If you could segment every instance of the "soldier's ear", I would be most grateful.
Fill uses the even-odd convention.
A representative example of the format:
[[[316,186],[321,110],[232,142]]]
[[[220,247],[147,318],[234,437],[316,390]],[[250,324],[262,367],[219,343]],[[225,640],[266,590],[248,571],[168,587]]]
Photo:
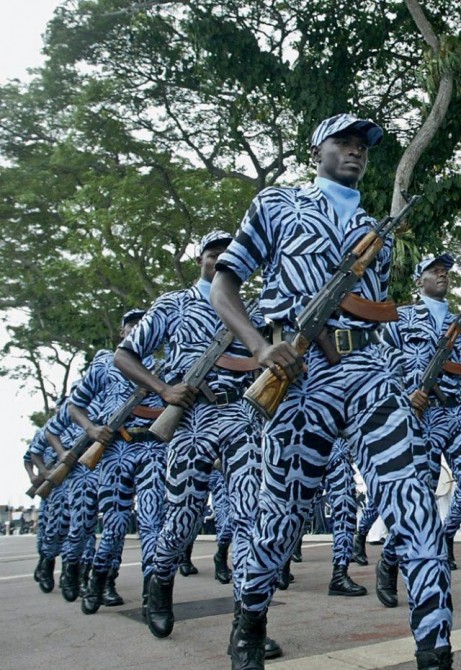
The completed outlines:
[[[311,148],[311,157],[314,164],[320,162],[320,147],[318,146],[313,145]]]

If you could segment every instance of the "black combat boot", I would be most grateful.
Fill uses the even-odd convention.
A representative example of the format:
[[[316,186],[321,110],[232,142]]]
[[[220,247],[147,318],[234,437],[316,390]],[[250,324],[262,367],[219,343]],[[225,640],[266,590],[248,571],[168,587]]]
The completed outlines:
[[[241,611],[238,627],[233,636],[231,650],[232,670],[264,670],[266,627],[266,611],[259,613],[247,612]]]
[[[62,577],[60,586],[63,598],[69,602],[74,602],[77,598],[79,594],[79,563],[65,563],[63,566]]]
[[[345,596],[350,597],[367,595],[367,589],[363,586],[356,583],[351,579],[347,571],[349,566],[343,565],[333,565],[333,572],[331,581],[329,585],[328,595],[333,596]]]
[[[289,559],[283,566],[280,573],[277,584],[277,588],[280,590],[287,590],[291,582],[294,581],[294,577],[290,571],[291,559]]]
[[[116,590],[115,580],[118,576],[118,571],[112,568],[108,573],[103,593],[103,604],[106,606],[116,606],[123,605],[124,601],[123,599]]]
[[[198,574],[198,570],[193,564],[191,560],[192,551],[193,547],[193,543],[189,544],[182,554],[179,566],[179,570],[181,575],[185,577],[192,575]]]
[[[351,560],[361,566],[368,566],[368,561],[365,545],[366,540],[366,536],[360,533],[356,533],[354,540],[353,551],[352,555]]]
[[[103,603],[103,593],[106,581],[108,575],[108,571],[97,572],[93,569],[87,590],[81,601],[81,608],[83,613],[88,615],[96,613]]]
[[[55,585],[54,576],[55,559],[43,558],[40,570],[39,577],[39,586],[43,593],[49,593],[53,590]]]
[[[415,654],[417,662],[417,666],[418,670],[452,670],[453,666],[452,662],[453,660],[450,646],[445,646],[429,651],[417,651]]]
[[[39,559],[37,564],[34,570],[33,577],[35,582],[39,583],[40,579],[40,572],[42,563],[44,559],[44,557],[40,552],[39,555]]]
[[[168,580],[162,579],[153,574],[149,582],[147,605],[147,622],[150,630],[156,637],[163,638],[168,637],[171,633],[174,626],[173,599],[174,577]]]
[[[147,607],[148,603],[149,585],[150,579],[153,573],[151,573],[143,578],[142,600],[142,604],[141,611],[143,620],[146,621],[147,619]]]
[[[228,557],[228,551],[230,543],[224,543],[222,544],[218,544],[218,550],[214,556],[215,572],[215,579],[221,583],[226,584],[230,583],[232,577],[231,572],[227,563]]]
[[[445,536],[446,543],[447,547],[447,556],[449,564],[450,570],[457,570],[457,566],[454,555],[454,536],[448,537],[450,536]]]
[[[81,563],[79,567],[79,597],[83,597],[85,594],[88,587],[89,578],[91,569],[91,563]]]
[[[301,536],[294,549],[291,559],[293,562],[298,563],[302,562],[302,536]]]
[[[266,635],[264,645],[264,649],[265,659],[274,659],[283,655],[283,651],[280,645],[273,639]],[[240,621],[241,607],[241,602],[234,602],[234,617],[232,625],[229,643],[226,654],[231,655],[233,637]]]
[[[398,605],[397,587],[398,569],[398,565],[389,565],[383,558],[378,561],[376,568],[376,593],[378,598],[383,605],[390,608],[397,607]]]

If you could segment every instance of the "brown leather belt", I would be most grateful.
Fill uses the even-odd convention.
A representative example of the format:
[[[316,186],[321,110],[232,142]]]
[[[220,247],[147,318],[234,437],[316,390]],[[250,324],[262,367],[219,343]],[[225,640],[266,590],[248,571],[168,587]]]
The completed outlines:
[[[136,406],[130,413],[140,418],[152,419],[156,419],[161,415],[165,408],[157,407],[159,408],[153,408],[141,405]]]
[[[353,351],[360,350],[369,344],[376,344],[380,343],[380,340],[378,332],[374,330],[356,329],[337,329],[333,330],[328,330],[329,337],[337,353],[341,355],[346,355],[352,353]]]
[[[137,426],[125,428],[124,427],[118,431],[120,436],[127,442],[155,441],[156,439],[155,435],[149,431],[147,426]]]
[[[247,388],[238,389],[224,390],[220,391],[212,390],[215,398],[213,401],[207,398],[204,394],[200,393],[196,396],[195,402],[199,404],[208,404],[215,405],[217,408],[226,406],[241,399],[246,389]]]

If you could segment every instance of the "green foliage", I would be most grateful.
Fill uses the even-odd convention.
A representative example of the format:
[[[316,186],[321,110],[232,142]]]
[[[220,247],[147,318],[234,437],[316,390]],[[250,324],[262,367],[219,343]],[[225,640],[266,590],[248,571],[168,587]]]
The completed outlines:
[[[395,171],[405,147],[430,112],[439,76],[449,68],[459,82],[459,40],[455,26],[461,22],[461,10],[456,0],[428,1],[423,8],[441,40],[439,57],[425,53],[420,35],[404,3],[351,0],[245,1],[241,0],[151,3],[133,3],[126,0],[65,0],[47,27],[44,48],[47,60],[29,84],[11,83],[2,88],[0,98],[0,219],[2,224],[0,309],[22,309],[27,321],[26,328],[10,328],[11,350],[24,351],[29,362],[20,374],[40,377],[44,361],[52,360],[67,374],[78,351],[89,361],[96,350],[117,345],[120,316],[128,308],[148,305],[162,292],[191,284],[197,276],[194,245],[212,227],[234,232],[253,195],[269,183],[304,183],[312,173],[308,166],[311,134],[321,119],[344,110],[377,120],[386,130],[385,142],[373,151],[363,185],[363,205],[379,219],[389,212]],[[422,252],[443,250],[445,239],[459,240],[460,178],[455,158],[461,136],[460,98],[456,96],[437,136],[416,167],[411,189],[424,195],[424,201],[411,216],[411,230],[397,238],[392,294],[399,302],[411,296],[411,270]],[[46,380],[39,383],[46,406],[63,390],[47,387]]]

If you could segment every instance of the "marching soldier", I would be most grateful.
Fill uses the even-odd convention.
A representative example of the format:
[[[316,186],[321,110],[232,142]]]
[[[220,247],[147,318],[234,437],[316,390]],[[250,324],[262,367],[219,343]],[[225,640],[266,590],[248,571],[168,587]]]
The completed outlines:
[[[233,582],[236,618],[240,611],[240,589],[245,559],[258,506],[258,493],[260,481],[260,436],[254,432],[253,412],[243,399],[243,393],[253,379],[257,366],[240,344],[235,342],[230,346],[224,360],[219,359],[199,390],[182,382],[184,376],[211,343],[222,325],[209,301],[209,295],[217,259],[232,239],[230,235],[221,231],[213,231],[201,239],[198,261],[201,277],[192,288],[168,293],[157,299],[137,328],[121,343],[114,360],[128,378],[158,394],[167,402],[185,408],[183,418],[169,446],[167,481],[167,517],[159,537],[156,551],[151,567],[153,575],[149,583],[148,622],[152,634],[161,638],[170,636],[174,625],[173,600],[174,579],[182,551],[194,537],[197,521],[202,515],[209,491],[209,481],[215,459],[220,458],[229,493],[231,512],[234,521],[233,550]],[[141,361],[165,343],[169,346],[164,368],[165,383],[148,373]],[[282,651],[275,642],[266,637],[263,641],[263,653],[272,658]]]
[[[99,465],[99,510],[102,514],[103,528],[98,548],[94,556],[92,574],[81,605],[83,613],[90,615],[96,613],[102,604],[106,604],[110,596],[110,604],[123,604],[123,599],[115,590],[115,581],[117,577],[125,538],[130,523],[133,497],[137,494],[138,508],[138,529],[141,542],[143,581],[142,603],[144,615],[147,595],[146,589],[150,576],[150,564],[164,516],[166,453],[166,448],[148,432],[148,427],[162,410],[161,399],[155,394],[150,394],[132,412],[121,433],[114,434],[107,424],[109,418],[127,399],[133,391],[133,386],[113,364],[113,353],[109,352],[105,358],[96,358],[84,378],[72,394],[70,411],[73,418],[93,439],[107,445]],[[122,336],[126,336],[137,325],[144,314],[144,310],[130,310],[122,318]],[[95,398],[101,409],[95,419],[91,420],[88,409]],[[154,369],[156,362],[151,356],[146,362],[150,370]]]
[[[383,130],[373,122],[343,114],[324,120],[313,133],[311,154],[318,170],[315,184],[299,188],[267,188],[255,198],[236,236],[218,262],[211,303],[234,334],[277,379],[291,381],[288,392],[264,430],[263,447],[264,485],[260,492],[260,511],[249,549],[242,589],[242,613],[232,647],[232,670],[259,670],[265,667],[263,649],[267,609],[275,589],[278,569],[290,556],[301,531],[305,513],[320,482],[334,442],[340,431],[350,443],[354,459],[388,528],[393,528],[398,541],[400,566],[409,593],[410,621],[416,644],[418,669],[452,668],[450,632],[452,620],[450,576],[443,533],[432,489],[420,478],[413,459],[414,450],[423,451],[422,435],[394,367],[391,353],[378,344],[377,316],[367,319],[349,312],[333,312],[327,323],[324,343],[313,342],[303,358],[289,343],[296,331],[296,317],[311,298],[318,295],[345,255],[376,223],[360,206],[358,184],[366,169],[369,149],[381,142]],[[388,238],[353,290],[368,303],[367,315],[379,313],[387,294],[392,243]],[[239,294],[240,286],[262,265],[263,281],[260,305],[264,316],[282,327],[284,341],[270,346],[251,324]],[[336,353],[330,365],[324,351],[334,349]]]
[[[449,253],[425,257],[415,266],[414,279],[421,297],[416,304],[399,308],[399,321],[386,325],[383,334],[383,341],[403,353],[403,375],[412,406],[421,414],[422,430],[425,438],[434,492],[437,487],[441,466],[441,454],[445,456],[459,488],[461,484],[461,364],[461,337],[456,341],[450,356],[451,371],[443,370],[429,395],[420,390],[422,375],[435,354],[440,337],[445,334],[455,317],[449,310],[446,298],[449,285],[449,272],[455,261]],[[378,598],[386,607],[394,607],[398,604],[397,591],[398,557],[395,552],[393,533],[386,540],[383,555],[376,568],[377,581],[376,586]],[[450,566],[455,565],[453,547],[454,535],[459,525],[459,517],[455,506],[453,512],[446,520],[444,528]]]

